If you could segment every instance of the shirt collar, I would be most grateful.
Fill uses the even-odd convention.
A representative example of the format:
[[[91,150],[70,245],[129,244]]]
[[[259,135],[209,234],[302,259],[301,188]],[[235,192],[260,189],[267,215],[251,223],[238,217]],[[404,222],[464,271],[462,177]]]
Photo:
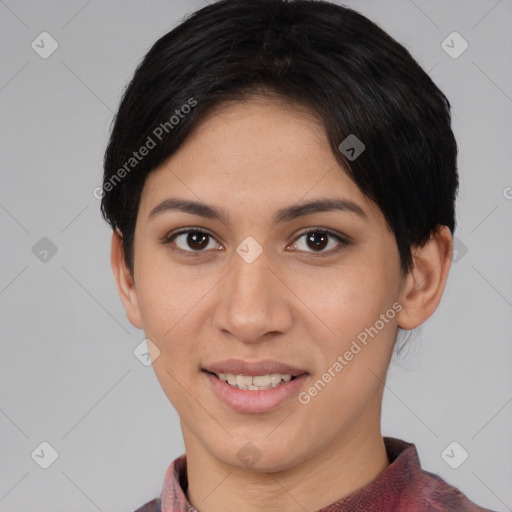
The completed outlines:
[[[420,461],[414,444],[390,437],[383,437],[390,465],[373,481],[349,495],[317,511],[320,512],[341,512],[357,510],[364,510],[368,512],[384,512],[397,510],[402,492],[411,482],[416,475],[421,472]],[[171,463],[166,472],[161,497],[161,512],[193,512],[197,510],[188,502],[186,495],[188,484],[186,455],[182,455]]]

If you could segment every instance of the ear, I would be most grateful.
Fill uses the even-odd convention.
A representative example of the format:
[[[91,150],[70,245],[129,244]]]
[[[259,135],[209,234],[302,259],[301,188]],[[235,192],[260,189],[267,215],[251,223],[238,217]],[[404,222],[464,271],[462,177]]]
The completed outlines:
[[[444,290],[452,260],[453,242],[450,230],[447,226],[439,226],[424,246],[415,248],[413,252],[413,267],[407,275],[401,289],[399,301],[403,308],[397,316],[397,321],[400,328],[408,330],[416,328],[431,316],[440,302]]]
[[[143,327],[138,300],[133,277],[125,262],[123,245],[122,244],[122,239],[118,232],[114,231],[112,236],[111,249],[111,264],[117,286],[118,292],[126,312],[128,318],[131,324],[139,329],[143,329]]]

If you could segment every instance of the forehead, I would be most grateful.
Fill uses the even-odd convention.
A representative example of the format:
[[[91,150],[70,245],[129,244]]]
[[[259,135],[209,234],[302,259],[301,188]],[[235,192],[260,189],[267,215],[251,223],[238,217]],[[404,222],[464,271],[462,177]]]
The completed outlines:
[[[334,197],[358,202],[369,214],[376,206],[364,196],[347,174],[332,152],[324,127],[315,115],[303,107],[258,97],[242,102],[232,102],[219,105],[207,115],[189,136],[180,148],[162,165],[148,176],[142,195],[141,208],[147,210],[170,195],[247,210],[274,211],[281,205],[299,202],[319,197]]]

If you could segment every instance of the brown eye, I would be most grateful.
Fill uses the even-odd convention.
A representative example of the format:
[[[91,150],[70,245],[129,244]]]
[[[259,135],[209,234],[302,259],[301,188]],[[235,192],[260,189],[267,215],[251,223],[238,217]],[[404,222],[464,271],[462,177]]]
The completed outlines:
[[[209,235],[202,232],[192,232],[187,234],[186,239],[186,244],[194,250],[200,250],[205,248],[208,244],[209,239]]]
[[[329,239],[329,235],[324,232],[317,231],[313,232],[307,234],[306,238],[306,242],[310,248],[321,251],[327,246]]]
[[[190,252],[203,252],[207,249],[214,249],[219,245],[209,233],[199,230],[185,230],[172,234],[165,239],[164,243],[169,244],[174,243],[179,250]]]
[[[301,251],[311,253],[328,254],[333,253],[346,246],[350,245],[350,241],[337,234],[325,229],[315,229],[302,234],[296,240],[294,244],[295,248]]]

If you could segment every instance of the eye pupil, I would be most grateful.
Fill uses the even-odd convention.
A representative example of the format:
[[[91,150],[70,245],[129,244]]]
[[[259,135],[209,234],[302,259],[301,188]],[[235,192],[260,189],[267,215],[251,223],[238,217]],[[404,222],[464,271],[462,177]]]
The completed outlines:
[[[205,233],[199,232],[190,232],[187,237],[187,243],[192,249],[196,250],[200,250],[208,245],[208,239],[209,235]]]
[[[316,250],[321,250],[325,248],[328,242],[328,234],[323,232],[316,231],[310,233],[307,237],[307,242],[313,244],[310,247]]]

